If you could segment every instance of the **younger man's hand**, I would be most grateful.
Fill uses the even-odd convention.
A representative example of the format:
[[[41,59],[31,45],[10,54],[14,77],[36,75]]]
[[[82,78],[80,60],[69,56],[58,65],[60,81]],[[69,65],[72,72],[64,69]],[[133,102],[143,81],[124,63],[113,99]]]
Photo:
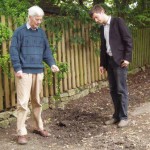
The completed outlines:
[[[125,60],[124,59],[121,63],[121,67],[128,67],[129,63],[129,61]]]
[[[105,69],[103,68],[105,67],[101,66],[99,68],[100,74],[104,74]]]

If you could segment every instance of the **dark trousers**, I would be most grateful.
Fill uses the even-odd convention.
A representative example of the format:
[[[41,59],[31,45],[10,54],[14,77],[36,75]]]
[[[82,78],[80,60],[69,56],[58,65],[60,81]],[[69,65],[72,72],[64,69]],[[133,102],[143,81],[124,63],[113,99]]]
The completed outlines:
[[[127,82],[127,68],[125,67],[122,68],[122,67],[116,64],[113,58],[108,56],[108,80],[109,82],[110,92],[114,106],[114,111],[113,118],[117,119],[118,120],[124,120],[128,118],[127,114],[128,104],[128,99]]]

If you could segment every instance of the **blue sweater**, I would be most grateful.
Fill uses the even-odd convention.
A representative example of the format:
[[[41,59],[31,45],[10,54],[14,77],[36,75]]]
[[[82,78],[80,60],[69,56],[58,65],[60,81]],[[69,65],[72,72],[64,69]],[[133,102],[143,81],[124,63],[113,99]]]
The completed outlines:
[[[12,39],[10,49],[10,55],[13,67],[15,72],[21,70],[25,73],[32,73],[30,74],[42,73],[44,68],[43,61],[49,65],[50,67],[55,64],[54,58],[53,58],[51,50],[50,50],[48,41],[44,31],[40,28],[36,29],[38,30],[27,29],[27,28],[26,24],[17,29],[14,33]]]

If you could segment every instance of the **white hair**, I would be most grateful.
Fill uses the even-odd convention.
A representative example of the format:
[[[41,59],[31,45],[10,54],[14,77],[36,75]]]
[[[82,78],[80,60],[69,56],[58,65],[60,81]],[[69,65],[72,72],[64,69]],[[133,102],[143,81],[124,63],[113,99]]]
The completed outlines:
[[[30,16],[34,17],[35,16],[42,16],[43,18],[44,14],[44,11],[38,6],[33,6],[29,8],[28,11],[28,18]]]

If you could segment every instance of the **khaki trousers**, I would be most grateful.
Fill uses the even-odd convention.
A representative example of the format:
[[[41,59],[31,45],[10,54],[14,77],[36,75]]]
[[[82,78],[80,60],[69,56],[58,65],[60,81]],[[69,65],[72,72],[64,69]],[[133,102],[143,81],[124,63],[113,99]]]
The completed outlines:
[[[18,77],[15,78],[16,83],[17,97],[17,134],[20,135],[26,135],[27,133],[26,125],[25,124],[27,117],[27,116],[29,109],[28,107],[29,99],[31,100],[32,111],[33,117],[33,126],[35,129],[39,129],[43,130],[43,122],[41,117],[42,107],[41,103],[40,102],[40,93],[42,89],[43,73],[35,74],[28,74],[24,73],[22,78],[18,78]]]

